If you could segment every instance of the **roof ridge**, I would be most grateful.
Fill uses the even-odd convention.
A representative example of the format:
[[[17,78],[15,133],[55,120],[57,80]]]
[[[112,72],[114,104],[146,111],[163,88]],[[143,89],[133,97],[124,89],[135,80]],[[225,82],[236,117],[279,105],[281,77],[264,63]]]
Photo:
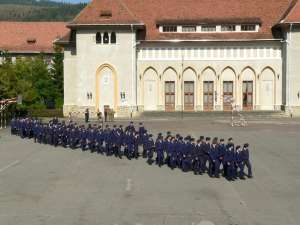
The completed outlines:
[[[127,6],[124,2],[123,0],[118,0],[121,5],[127,10],[130,15],[131,16],[132,16],[134,20],[139,21],[138,19]]]
[[[281,18],[280,17],[279,23],[284,22],[287,18],[292,12],[295,8],[298,3],[299,5],[300,1],[298,0],[291,0],[290,4],[289,5],[289,6],[286,11]]]
[[[86,9],[88,7],[92,4],[95,3],[93,2],[97,0],[93,0],[91,1],[77,14],[74,18],[72,18],[74,19],[69,22],[71,23],[77,20],[77,18],[81,16],[82,13],[83,15],[83,13]]]

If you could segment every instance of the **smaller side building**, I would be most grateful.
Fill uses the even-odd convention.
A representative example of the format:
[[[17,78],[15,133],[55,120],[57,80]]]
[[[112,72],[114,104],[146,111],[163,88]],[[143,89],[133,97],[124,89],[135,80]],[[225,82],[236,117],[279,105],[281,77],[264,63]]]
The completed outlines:
[[[13,61],[18,57],[29,57],[43,53],[44,55],[49,56],[45,58],[51,62],[51,56],[54,52],[53,44],[55,40],[59,39],[65,35],[69,31],[66,27],[66,23],[62,22],[20,22],[0,21],[0,29],[1,33],[0,38],[0,63],[2,62],[4,53],[8,53]]]
[[[284,40],[283,43],[283,69],[284,73],[283,96],[285,110],[294,115],[300,115],[300,62],[299,58],[300,54],[300,1],[297,1],[293,8],[287,13],[286,17],[283,18],[277,26],[281,28],[283,35]]]

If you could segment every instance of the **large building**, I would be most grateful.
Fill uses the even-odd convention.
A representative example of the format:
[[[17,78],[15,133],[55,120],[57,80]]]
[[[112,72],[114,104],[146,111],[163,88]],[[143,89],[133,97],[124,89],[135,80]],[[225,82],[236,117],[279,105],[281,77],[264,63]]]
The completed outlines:
[[[171,0],[153,0],[149,1],[131,0],[93,0],[74,20],[67,25],[70,31],[66,36],[58,41],[65,49],[64,69],[65,89],[64,113],[82,112],[88,107],[93,113],[97,110],[103,111],[105,106],[109,106],[120,116],[147,111],[223,111],[230,110],[232,101],[240,110],[284,110],[295,113],[300,112],[300,1],[294,0]]]
[[[68,30],[65,22],[24,22],[0,21],[0,64],[4,54],[9,54],[9,57],[14,61],[18,57],[28,57],[35,56],[40,54],[44,54],[49,62],[51,62],[51,59],[54,52],[54,48],[53,44],[55,40],[60,39],[68,33]]]

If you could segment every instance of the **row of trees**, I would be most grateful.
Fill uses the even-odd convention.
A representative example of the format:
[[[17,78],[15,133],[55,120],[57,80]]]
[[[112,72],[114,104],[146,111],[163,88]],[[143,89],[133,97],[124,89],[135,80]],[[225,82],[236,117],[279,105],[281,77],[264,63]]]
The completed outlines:
[[[0,67],[0,99],[12,98],[22,94],[23,100],[22,108],[29,109],[62,108],[63,103],[63,56],[61,48],[56,47],[54,56],[50,65],[47,63],[46,56],[42,54],[38,56],[17,58],[13,63],[9,54],[4,53],[4,59]]]
[[[56,2],[44,0],[45,1],[27,0],[0,0],[0,20],[17,21],[70,21],[87,5],[83,3],[73,4],[60,2]]]

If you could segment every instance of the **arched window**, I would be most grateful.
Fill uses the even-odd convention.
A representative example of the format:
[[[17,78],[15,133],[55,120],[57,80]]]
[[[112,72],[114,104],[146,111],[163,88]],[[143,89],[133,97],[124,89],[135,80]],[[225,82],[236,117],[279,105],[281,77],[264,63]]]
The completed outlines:
[[[96,34],[96,42],[97,44],[101,44],[102,40],[100,31],[99,33],[98,31]]]
[[[103,42],[104,44],[108,44],[109,42],[109,36],[108,32],[105,32],[103,36]]]
[[[113,32],[111,34],[111,44],[115,44],[116,42],[116,34],[117,33]]]

